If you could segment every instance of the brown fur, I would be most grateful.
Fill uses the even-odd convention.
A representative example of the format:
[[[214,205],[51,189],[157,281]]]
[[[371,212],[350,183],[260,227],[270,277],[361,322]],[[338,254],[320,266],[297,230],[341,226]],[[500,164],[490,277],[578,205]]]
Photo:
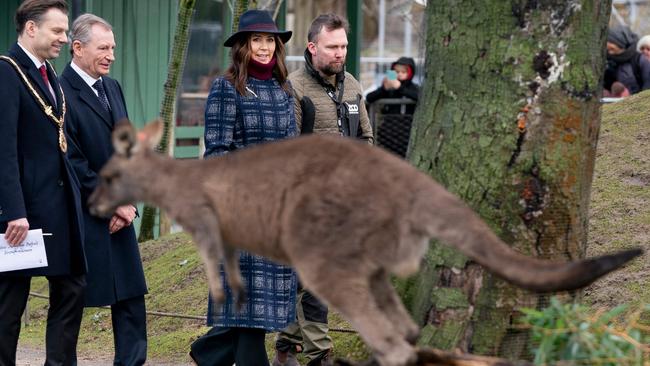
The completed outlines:
[[[224,299],[218,275],[218,264],[223,258],[230,285],[236,294],[243,295],[236,251],[242,249],[294,267],[307,288],[346,317],[374,352],[382,366],[404,365],[416,359],[412,344],[418,335],[418,328],[407,313],[389,281],[390,274],[407,275],[416,271],[432,237],[455,247],[470,258],[512,283],[535,291],[557,291],[582,287],[641,253],[638,249],[600,258],[567,263],[543,261],[521,255],[502,242],[470,208],[430,178],[402,160],[380,149],[348,139],[315,135],[266,144],[205,161],[177,161],[153,152],[150,148],[158,142],[163,125],[159,122],[145,126],[139,143],[130,124],[119,124],[114,131],[115,154],[101,172],[101,182],[89,201],[93,213],[108,215],[119,205],[142,200],[159,206],[192,234],[205,263],[211,291],[217,301]]]

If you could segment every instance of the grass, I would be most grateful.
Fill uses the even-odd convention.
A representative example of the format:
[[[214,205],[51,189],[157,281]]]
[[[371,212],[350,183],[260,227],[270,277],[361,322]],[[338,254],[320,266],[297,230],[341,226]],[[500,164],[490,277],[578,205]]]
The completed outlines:
[[[153,311],[182,314],[204,317],[207,307],[207,282],[200,259],[190,237],[182,233],[165,236],[157,240],[142,243],[140,247],[149,291],[145,298],[148,311]],[[189,363],[188,353],[190,344],[209,329],[203,320],[196,320],[154,316],[148,316],[148,355],[153,364],[162,362]],[[110,310],[99,308],[87,308],[84,313],[78,348],[79,355],[84,358],[111,359],[113,352],[113,346]],[[20,344],[27,347],[42,349],[44,345],[45,322],[47,314],[47,300],[31,297],[29,303],[29,324],[21,330]],[[336,332],[330,332],[334,342],[334,356],[355,360],[364,359],[369,354],[356,334]],[[330,313],[330,328],[350,329],[350,325],[335,313]],[[32,292],[47,294],[47,282],[42,278],[35,278],[32,284]],[[273,357],[274,334],[269,334],[266,341],[269,358]]]
[[[620,102],[604,106],[598,146],[590,206],[590,219],[588,256],[593,256],[633,247],[640,247],[650,249],[650,213],[648,209],[650,202],[650,116],[647,112],[650,108],[650,93],[646,92],[635,95]],[[642,258],[635,260],[623,269],[609,275],[592,285],[586,292],[585,299],[587,303],[599,308],[611,308],[624,303],[629,303],[634,306],[650,303],[650,294],[647,284],[650,279],[650,267],[647,253]]]

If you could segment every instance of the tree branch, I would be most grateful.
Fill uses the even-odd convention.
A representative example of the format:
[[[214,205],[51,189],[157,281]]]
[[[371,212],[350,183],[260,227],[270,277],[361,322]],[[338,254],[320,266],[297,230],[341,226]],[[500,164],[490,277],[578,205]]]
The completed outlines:
[[[429,348],[422,348],[417,351],[418,359],[416,363],[409,366],[532,366],[531,363],[524,361],[511,361],[499,358],[479,356],[468,354],[463,354],[459,352],[452,352]],[[334,366],[377,366],[378,364],[373,360],[356,363],[345,360],[334,360]]]

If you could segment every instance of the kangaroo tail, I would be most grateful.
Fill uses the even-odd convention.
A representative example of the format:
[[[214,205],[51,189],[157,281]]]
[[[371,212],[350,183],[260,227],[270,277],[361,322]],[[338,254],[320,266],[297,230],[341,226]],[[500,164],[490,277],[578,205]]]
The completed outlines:
[[[618,268],[643,253],[642,249],[631,249],[604,256],[569,262],[559,262],[534,258],[520,254],[498,238],[481,218],[458,198],[445,191],[436,193],[434,208],[430,213],[428,230],[432,237],[456,248],[473,260],[507,281],[523,288],[538,292],[566,291],[585,287],[600,277]]]

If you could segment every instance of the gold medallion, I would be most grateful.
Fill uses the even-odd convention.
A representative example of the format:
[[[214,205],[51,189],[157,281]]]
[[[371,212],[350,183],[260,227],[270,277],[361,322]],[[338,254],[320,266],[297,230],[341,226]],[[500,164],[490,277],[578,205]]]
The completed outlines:
[[[58,137],[60,150],[64,153],[67,151],[67,142],[63,131],[64,119],[66,112],[66,100],[61,87],[59,84],[59,89],[62,100],[61,116],[57,118],[53,111],[52,106],[46,104],[29,80],[23,71],[13,59],[9,57],[0,55],[0,59],[4,60],[10,63],[21,77],[23,81],[34,97],[36,101],[41,107],[43,111],[54,123],[58,127],[59,135]],[[47,60],[49,67],[56,76],[56,73]]]

